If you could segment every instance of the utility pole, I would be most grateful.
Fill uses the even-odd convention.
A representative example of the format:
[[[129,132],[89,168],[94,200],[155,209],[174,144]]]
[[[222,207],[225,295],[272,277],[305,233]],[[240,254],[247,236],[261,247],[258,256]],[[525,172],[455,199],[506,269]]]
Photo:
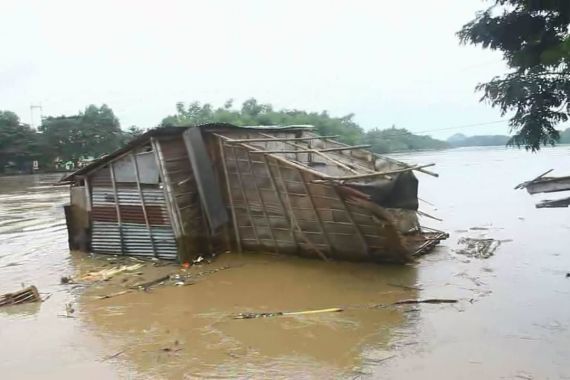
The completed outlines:
[[[37,129],[36,128],[34,120],[34,110],[39,110],[40,122],[40,126],[43,120],[43,109],[41,104],[37,105],[32,105],[34,104],[30,105],[31,121],[31,126],[33,129]]]

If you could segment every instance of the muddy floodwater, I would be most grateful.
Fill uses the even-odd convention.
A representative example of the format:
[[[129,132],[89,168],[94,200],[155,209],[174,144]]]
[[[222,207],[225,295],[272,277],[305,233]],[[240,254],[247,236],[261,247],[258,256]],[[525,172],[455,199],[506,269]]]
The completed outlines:
[[[389,266],[320,261],[263,254],[223,254],[211,263],[187,268],[146,261],[140,269],[114,276],[110,280],[60,284],[61,276],[80,278],[87,272],[139,263],[133,260],[68,252],[63,207],[68,198],[68,189],[50,186],[60,175],[0,177],[0,294],[34,284],[46,299],[43,303],[0,308],[0,379],[116,379],[255,378],[504,379],[570,379],[570,224],[570,209],[535,209],[534,204],[540,199],[557,197],[561,194],[533,197],[513,187],[553,167],[559,174],[570,174],[570,146],[561,146],[535,154],[501,148],[462,149],[397,156],[406,162],[437,163],[438,179],[420,174],[420,209],[444,221],[422,218],[422,223],[449,232],[451,237],[430,254],[407,266]],[[171,273],[191,275],[193,285],[152,287],[150,291],[134,291],[106,299],[99,298]],[[487,238],[498,241],[494,254],[486,259],[461,254],[461,240]],[[252,319],[232,319],[237,314],[247,312],[287,312],[340,307],[345,311]],[[451,298],[458,303],[386,306],[402,299]]]

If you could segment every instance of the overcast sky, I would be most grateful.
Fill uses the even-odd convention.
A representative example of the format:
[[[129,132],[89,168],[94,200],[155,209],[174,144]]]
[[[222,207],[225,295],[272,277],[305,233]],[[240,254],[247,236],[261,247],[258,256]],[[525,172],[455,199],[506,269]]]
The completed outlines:
[[[222,105],[226,99],[234,98],[237,104],[251,96],[278,108],[295,108],[316,111],[327,110],[335,117],[354,112],[357,120],[364,128],[399,126],[419,132],[501,120],[499,112],[477,101],[481,95],[474,92],[474,85],[506,71],[499,53],[459,45],[455,32],[488,4],[480,0],[336,1],[327,0],[215,1],[79,1],[20,1],[0,1],[0,109],[16,111],[24,122],[31,123],[30,104],[42,104],[44,115],[74,114],[89,104],[108,104],[115,112],[124,128],[133,125],[145,128],[157,125],[163,117],[173,113],[176,101],[199,101]],[[504,123],[431,132],[435,137],[446,137],[454,133],[476,134],[507,133],[507,127]]]

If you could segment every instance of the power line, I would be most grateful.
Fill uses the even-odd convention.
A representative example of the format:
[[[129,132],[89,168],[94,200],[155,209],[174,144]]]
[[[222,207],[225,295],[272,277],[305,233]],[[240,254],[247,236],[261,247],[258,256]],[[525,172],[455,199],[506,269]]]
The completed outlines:
[[[393,137],[417,134],[425,134],[429,133],[449,130],[469,128],[483,126],[496,125],[494,124],[507,123],[509,120],[497,120],[494,121],[479,123],[468,124],[442,128],[427,130],[419,131],[415,132],[409,131],[390,134],[386,134],[382,137]],[[381,130],[382,132],[387,131],[385,130]]]

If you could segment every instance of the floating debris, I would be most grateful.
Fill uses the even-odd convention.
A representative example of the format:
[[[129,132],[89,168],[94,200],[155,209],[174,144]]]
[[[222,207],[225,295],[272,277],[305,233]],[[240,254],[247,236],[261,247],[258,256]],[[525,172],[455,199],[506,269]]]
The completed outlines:
[[[237,314],[232,317],[234,319],[251,319],[286,316],[293,316],[315,314],[335,312],[342,312],[351,309],[361,309],[365,308],[370,309],[375,309],[384,308],[392,306],[406,305],[426,303],[429,304],[446,304],[457,303],[458,299],[450,299],[430,298],[428,299],[406,299],[389,304],[359,305],[355,305],[348,307],[339,307],[320,309],[289,312],[246,312]]]
[[[103,269],[99,271],[93,272],[89,272],[78,279],[81,281],[86,281],[90,282],[95,281],[106,281],[118,274],[126,272],[130,272],[135,271],[145,266],[142,264],[134,264],[132,265],[124,265],[117,267]]]
[[[35,286],[31,286],[22,290],[11,293],[7,293],[3,295],[0,295],[0,307],[5,306],[16,305],[25,303],[36,302],[40,302],[42,301],[38,291]]]
[[[341,312],[345,310],[341,308],[328,308],[326,309],[310,310],[290,312],[260,312],[258,313],[254,312],[250,312],[240,313],[233,317],[233,319],[251,319],[272,317],[281,316],[291,316],[300,315],[315,314],[333,312]]]
[[[471,257],[482,258],[488,258],[492,256],[500,245],[501,241],[490,238],[469,238],[463,237],[458,240],[458,244],[465,246],[463,248],[456,250],[457,253]]]
[[[439,304],[456,303],[459,301],[456,299],[406,299],[408,300],[403,300],[395,302],[391,305],[397,305],[416,304],[424,303],[431,304]]]

